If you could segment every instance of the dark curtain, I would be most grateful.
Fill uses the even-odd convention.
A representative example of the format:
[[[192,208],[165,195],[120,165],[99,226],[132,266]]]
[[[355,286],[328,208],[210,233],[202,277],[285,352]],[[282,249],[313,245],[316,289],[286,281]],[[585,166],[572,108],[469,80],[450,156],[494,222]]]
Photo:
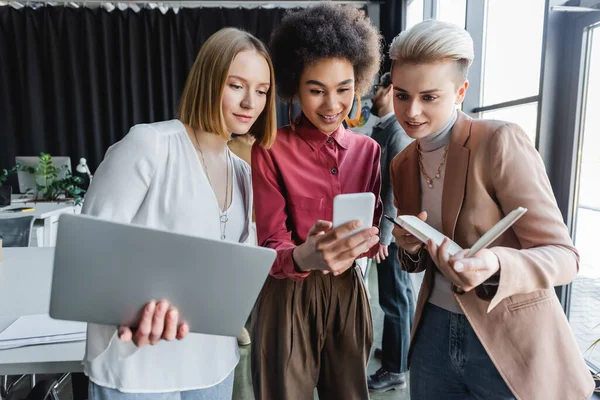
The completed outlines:
[[[14,165],[16,155],[38,155],[42,151],[55,155],[70,155],[74,170],[80,157],[86,157],[93,172],[102,159],[107,148],[125,135],[134,124],[171,119],[175,117],[180,94],[188,72],[202,43],[221,27],[232,26],[244,29],[266,42],[284,14],[284,9],[245,9],[209,8],[181,9],[177,14],[170,10],[164,15],[158,10],[144,9],[137,13],[131,10],[108,12],[101,8],[94,9],[45,6],[37,9],[26,7],[19,10],[5,6],[0,8],[0,169]],[[287,119],[287,109],[282,105],[282,113]]]
[[[390,70],[391,63],[388,55],[389,51],[389,47],[392,41],[402,30],[402,18],[406,10],[406,0],[385,0],[380,6],[380,28],[384,41],[384,52],[385,58],[382,67],[382,72],[386,72]]]

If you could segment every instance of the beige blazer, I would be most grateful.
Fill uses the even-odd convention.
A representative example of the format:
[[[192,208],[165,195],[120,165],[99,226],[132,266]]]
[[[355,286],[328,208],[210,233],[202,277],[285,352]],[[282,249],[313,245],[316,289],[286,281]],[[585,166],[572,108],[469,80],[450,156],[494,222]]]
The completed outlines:
[[[491,359],[515,396],[524,400],[576,400],[589,398],[593,392],[594,382],[582,357],[553,286],[568,284],[577,274],[579,259],[557,205],[541,158],[522,129],[513,123],[473,120],[461,112],[451,133],[442,198],[442,232],[464,248],[470,248],[480,237],[506,214],[520,206],[528,208],[528,212],[510,229],[495,241],[491,248],[500,260],[500,283],[490,291],[481,286],[471,292],[454,295]],[[416,143],[412,143],[391,162],[391,178],[398,214],[416,215],[421,211],[420,176]],[[402,268],[410,272],[426,271],[417,305],[412,336],[418,335],[421,314],[432,289],[435,265],[424,251],[419,263],[413,263],[406,257],[400,257]]]

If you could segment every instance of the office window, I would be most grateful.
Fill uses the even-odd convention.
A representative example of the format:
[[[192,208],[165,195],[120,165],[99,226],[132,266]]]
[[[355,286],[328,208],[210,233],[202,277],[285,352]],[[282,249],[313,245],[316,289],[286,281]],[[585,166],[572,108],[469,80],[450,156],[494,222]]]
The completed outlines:
[[[574,204],[574,243],[580,254],[579,272],[572,284],[569,319],[577,342],[587,361],[594,365],[597,370],[600,366],[600,345],[590,348],[600,337],[600,286],[600,262],[597,252],[598,246],[596,233],[600,222],[600,114],[600,54],[600,19],[598,25],[584,33],[590,42],[583,60],[575,62],[583,69],[585,77],[580,95],[582,112],[579,117],[581,141],[578,153],[578,174],[575,187],[578,191]]]
[[[533,144],[535,145],[536,132],[537,128],[538,102],[534,102],[517,106],[498,109],[485,112],[482,113],[482,118],[499,120],[511,122],[518,124],[527,134],[530,138]]]
[[[407,7],[407,12],[406,29],[410,29],[410,28],[423,20],[424,10],[424,0],[408,0]]]
[[[517,99],[539,95],[539,88],[545,0],[488,0],[487,17],[487,26],[484,49],[483,106],[495,104]]]
[[[436,19],[443,21],[450,22],[465,28],[466,18],[466,12],[467,0],[437,0],[437,15]]]

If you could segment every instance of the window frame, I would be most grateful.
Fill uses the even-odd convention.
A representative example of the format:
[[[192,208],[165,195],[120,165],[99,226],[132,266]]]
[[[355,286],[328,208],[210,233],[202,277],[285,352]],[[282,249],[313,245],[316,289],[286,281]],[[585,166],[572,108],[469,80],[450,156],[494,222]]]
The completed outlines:
[[[465,27],[473,39],[474,44],[475,58],[469,72],[468,78],[469,82],[469,88],[463,102],[463,112],[474,118],[481,118],[483,112],[502,109],[537,102],[538,110],[536,129],[535,136],[535,145],[537,149],[540,139],[541,83],[542,79],[545,35],[542,40],[542,59],[540,63],[540,83],[537,95],[514,99],[496,104],[483,104],[484,69],[487,15],[488,7],[488,0],[466,0],[466,16]],[[439,9],[439,0],[423,0],[424,4],[423,11],[423,20],[437,18]],[[548,7],[544,7],[544,33],[547,22]],[[411,0],[405,0],[406,8]],[[404,18],[403,27],[406,28],[406,18]]]

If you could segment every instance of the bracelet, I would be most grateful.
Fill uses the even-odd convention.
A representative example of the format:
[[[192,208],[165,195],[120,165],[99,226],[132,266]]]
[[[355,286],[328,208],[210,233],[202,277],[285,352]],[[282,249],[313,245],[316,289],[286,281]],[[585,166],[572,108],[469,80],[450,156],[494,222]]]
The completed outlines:
[[[406,250],[402,249],[403,255],[409,259],[409,260],[415,264],[418,264],[421,260],[421,255],[423,247],[421,247],[417,253],[417,259],[415,260],[410,253],[406,252]]]

